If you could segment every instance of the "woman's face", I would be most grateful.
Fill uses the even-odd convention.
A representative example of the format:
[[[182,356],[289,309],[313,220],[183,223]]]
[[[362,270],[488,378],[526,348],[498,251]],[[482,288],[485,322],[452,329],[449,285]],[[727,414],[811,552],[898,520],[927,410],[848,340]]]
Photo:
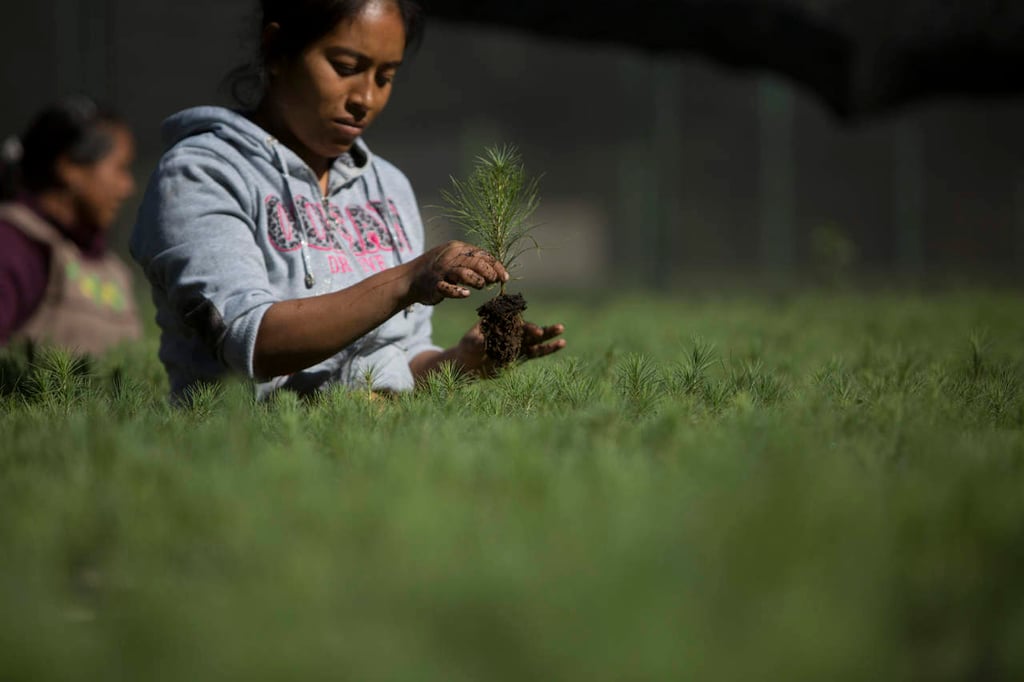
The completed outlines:
[[[112,124],[109,130],[113,142],[110,151],[99,161],[89,164],[62,163],[60,173],[65,185],[69,189],[74,201],[78,222],[106,231],[112,225],[125,200],[134,192],[135,186],[131,168],[134,160],[134,142],[132,134],[126,127]]]
[[[298,143],[300,156],[311,155],[321,160],[333,158],[347,151],[386,106],[391,93],[392,81],[403,59],[406,38],[403,20],[397,8],[389,1],[370,2],[355,18],[341,23],[295,58],[271,67],[270,104],[292,138],[285,143]]]

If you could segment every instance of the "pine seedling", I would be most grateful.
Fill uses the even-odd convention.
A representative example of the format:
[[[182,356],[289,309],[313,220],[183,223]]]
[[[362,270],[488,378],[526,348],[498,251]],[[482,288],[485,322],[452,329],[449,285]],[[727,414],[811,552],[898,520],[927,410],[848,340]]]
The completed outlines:
[[[734,388],[730,382],[726,380],[719,381],[708,381],[703,384],[701,390],[701,398],[706,409],[713,414],[717,414],[722,411],[735,394]]]
[[[201,382],[190,386],[185,390],[183,404],[187,409],[188,414],[198,421],[203,421],[216,413],[223,400],[226,391],[224,385],[216,382]]]
[[[541,407],[541,398],[546,395],[546,386],[543,373],[537,372],[505,372],[498,377],[495,387],[501,397],[501,414],[506,415],[514,414],[519,415],[535,414]]]
[[[529,233],[537,226],[529,221],[539,204],[539,179],[528,178],[520,154],[514,145],[487,148],[483,156],[477,158],[473,171],[466,181],[451,177],[452,189],[440,191],[447,206],[444,216],[462,227],[468,239],[491,253],[508,269],[515,267],[517,259],[532,246],[539,249],[537,242]],[[501,283],[500,295],[505,293],[505,284]]]
[[[370,365],[362,370],[362,381],[365,398],[369,401],[374,399],[375,393],[375,385],[377,381],[378,369],[375,365]]]
[[[55,347],[46,347],[39,352],[34,362],[27,381],[28,394],[36,401],[50,408],[68,408],[75,404],[82,404],[91,396],[92,376],[89,358]]]
[[[694,337],[692,341],[692,347],[687,354],[682,364],[676,367],[674,374],[675,389],[686,394],[697,394],[699,390],[708,380],[708,371],[718,362],[714,345],[699,337]]]
[[[474,168],[467,179],[461,180],[453,177],[451,190],[442,190],[441,195],[446,204],[443,215],[463,228],[467,239],[490,252],[509,270],[516,266],[518,259],[526,250],[540,247],[530,233],[537,226],[529,221],[539,205],[538,180],[527,176],[520,154],[514,145],[487,148],[483,156],[477,158]],[[487,355],[503,368],[518,359],[521,347],[523,326],[522,313],[526,308],[526,302],[520,294],[507,294],[503,282],[498,295],[478,309]]]
[[[648,357],[641,354],[632,353],[627,356],[619,367],[617,373],[616,381],[620,394],[633,409],[638,414],[646,413],[656,406],[663,393],[663,380],[654,362]]]
[[[548,383],[554,387],[553,393],[558,403],[576,409],[584,407],[592,401],[597,391],[597,380],[585,371],[579,359],[574,357],[563,363],[548,370],[552,378]]]
[[[456,363],[447,360],[440,363],[434,370],[430,372],[420,381],[427,394],[438,404],[443,404],[449,402],[465,387],[469,385],[469,378]]]
[[[986,356],[990,345],[986,329],[972,331],[969,337],[970,365],[970,373],[973,379],[977,379],[981,376],[986,364]]]

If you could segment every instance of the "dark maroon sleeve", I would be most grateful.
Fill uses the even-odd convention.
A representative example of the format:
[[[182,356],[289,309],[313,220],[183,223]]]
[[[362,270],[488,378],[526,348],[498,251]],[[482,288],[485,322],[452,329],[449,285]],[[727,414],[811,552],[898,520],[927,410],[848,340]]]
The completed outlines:
[[[42,301],[48,283],[50,254],[48,247],[30,239],[19,230],[6,222],[0,221],[0,345],[6,344],[10,338],[31,316]]]

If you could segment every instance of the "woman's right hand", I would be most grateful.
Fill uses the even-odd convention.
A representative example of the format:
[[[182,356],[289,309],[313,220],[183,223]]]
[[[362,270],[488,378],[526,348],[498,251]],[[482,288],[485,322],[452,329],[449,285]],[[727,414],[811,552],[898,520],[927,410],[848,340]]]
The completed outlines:
[[[451,241],[432,249],[410,262],[411,274],[410,297],[412,301],[432,306],[447,298],[467,298],[470,294],[469,287],[481,289],[488,285],[509,281],[509,276],[503,265],[487,251],[461,241]]]

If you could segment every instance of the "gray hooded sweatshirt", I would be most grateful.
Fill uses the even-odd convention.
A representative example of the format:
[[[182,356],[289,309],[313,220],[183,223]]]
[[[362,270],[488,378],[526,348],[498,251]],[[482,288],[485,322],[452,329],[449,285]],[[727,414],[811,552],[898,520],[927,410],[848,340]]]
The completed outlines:
[[[255,377],[253,367],[254,346],[263,315],[276,302],[320,295],[344,289],[371,275],[421,255],[424,247],[423,227],[415,197],[407,178],[389,162],[373,157],[361,139],[330,168],[327,196],[323,196],[313,171],[295,154],[241,114],[219,107],[197,107],[174,115],[164,123],[163,132],[168,149],[149,182],[131,238],[130,251],[150,282],[161,333],[160,356],[170,379],[172,400],[182,400],[191,386],[216,381],[229,374],[252,378],[260,399],[282,386],[306,394],[335,384],[364,386],[368,377],[375,389],[408,390],[414,386],[408,362],[418,354],[436,348],[431,341],[431,307],[417,305],[399,314],[326,361],[291,375],[273,378]]]

